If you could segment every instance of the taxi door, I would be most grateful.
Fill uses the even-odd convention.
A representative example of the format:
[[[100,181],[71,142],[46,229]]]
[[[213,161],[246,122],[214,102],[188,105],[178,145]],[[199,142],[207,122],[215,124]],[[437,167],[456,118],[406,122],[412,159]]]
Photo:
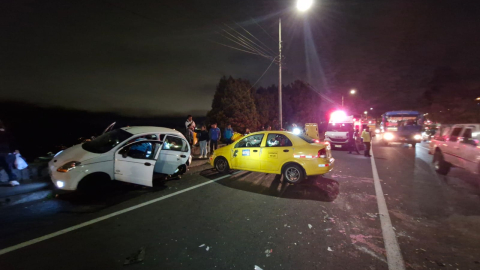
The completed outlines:
[[[279,172],[281,168],[280,166],[290,159],[291,159],[294,154],[294,150],[293,145],[291,141],[286,135],[273,133],[269,133],[266,141],[261,150],[260,163],[261,171],[268,172]]]
[[[459,157],[460,157],[460,144],[459,139],[461,135],[463,130],[463,126],[461,125],[455,125],[452,130],[450,136],[446,142],[445,142],[448,146],[443,152],[445,161],[446,161],[458,167],[463,167],[463,163]]]
[[[263,140],[264,134],[255,134],[244,138],[235,144],[234,148],[232,150],[231,165],[233,169],[240,169],[247,170],[256,171],[260,170],[259,158],[262,140]]]

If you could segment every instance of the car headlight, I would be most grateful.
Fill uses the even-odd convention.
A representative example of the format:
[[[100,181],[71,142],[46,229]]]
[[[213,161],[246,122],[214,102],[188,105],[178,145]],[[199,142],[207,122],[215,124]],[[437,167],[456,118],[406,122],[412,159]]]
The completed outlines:
[[[57,169],[57,172],[67,172],[75,168],[81,164],[80,162],[72,161],[70,162],[69,162],[65,164]]]
[[[64,182],[62,181],[56,181],[56,184],[58,188],[63,188],[64,186]]]
[[[301,132],[302,131],[298,128],[294,128],[293,131],[293,132],[295,135],[299,135]]]
[[[380,129],[376,129],[375,132],[377,134],[379,134],[380,133]]]
[[[417,140],[421,140],[422,138],[423,137],[419,134],[415,134],[417,135],[414,135],[414,139]]]
[[[394,137],[395,136],[391,133],[385,133],[383,136],[385,140],[392,140]]]

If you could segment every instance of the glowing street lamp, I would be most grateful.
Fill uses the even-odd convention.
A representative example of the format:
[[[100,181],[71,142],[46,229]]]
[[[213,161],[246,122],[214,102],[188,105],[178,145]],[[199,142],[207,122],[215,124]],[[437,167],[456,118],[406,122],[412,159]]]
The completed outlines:
[[[281,26],[281,18],[279,18],[279,54],[278,58],[279,64],[279,83],[278,87],[279,97],[279,119],[280,129],[282,129],[282,124],[283,126],[282,119],[282,51]],[[312,5],[314,0],[297,0],[297,5],[296,3],[297,10],[301,11],[299,12],[304,12],[311,8]]]
[[[373,110],[373,108],[370,108],[370,110]]]
[[[368,111],[364,111],[364,114],[368,114]]]
[[[352,95],[356,94],[356,89],[351,89],[350,92],[351,96]],[[342,108],[344,105],[344,97],[342,94]]]
[[[313,4],[313,0],[297,0],[297,4],[296,5],[298,10],[302,12],[304,12],[308,10]]]
[[[479,101],[480,101],[480,97],[477,97],[476,100]]]

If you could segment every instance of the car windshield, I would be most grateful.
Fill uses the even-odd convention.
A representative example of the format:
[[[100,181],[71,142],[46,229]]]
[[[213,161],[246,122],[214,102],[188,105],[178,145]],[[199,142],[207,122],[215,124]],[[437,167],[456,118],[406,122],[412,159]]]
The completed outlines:
[[[109,151],[120,143],[134,135],[122,129],[118,129],[106,133],[89,142],[83,143],[82,147],[84,150],[95,153],[105,153]]]
[[[329,123],[327,129],[327,131],[340,132],[346,132],[350,130],[353,130],[353,124],[351,123]]]

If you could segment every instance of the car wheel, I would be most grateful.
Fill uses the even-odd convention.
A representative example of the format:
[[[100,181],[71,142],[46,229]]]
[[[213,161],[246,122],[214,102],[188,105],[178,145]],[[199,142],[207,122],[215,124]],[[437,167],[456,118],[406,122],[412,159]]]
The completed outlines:
[[[300,166],[296,164],[290,163],[292,164],[287,164],[283,169],[283,176],[286,181],[290,183],[298,183],[302,182],[305,178],[305,174],[303,168]]]
[[[440,151],[436,151],[434,156],[433,163],[434,167],[436,172],[442,175],[447,175],[450,170],[451,165],[447,162],[444,159],[443,155]]]
[[[230,168],[229,167],[228,162],[225,158],[221,157],[219,157],[215,159],[215,168],[218,172],[223,174],[228,172]]]
[[[185,165],[181,165],[181,167],[180,165],[172,176],[175,177],[177,177],[183,175],[185,172],[186,174],[187,169],[187,166]]]

